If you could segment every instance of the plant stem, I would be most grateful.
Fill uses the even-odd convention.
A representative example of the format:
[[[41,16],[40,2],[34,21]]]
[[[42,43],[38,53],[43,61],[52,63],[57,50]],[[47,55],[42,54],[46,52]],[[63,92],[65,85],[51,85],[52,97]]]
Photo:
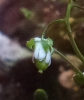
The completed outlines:
[[[69,61],[66,57],[67,56],[65,56],[60,52],[56,49],[54,47],[54,51],[57,53],[63,58],[71,64],[72,67],[73,65],[73,67],[77,74],[78,73],[81,75],[83,75],[81,71],[76,67],[75,68],[74,64]]]
[[[70,16],[71,9],[73,5],[72,2],[72,0],[71,1],[69,0],[68,7],[67,8],[65,20],[67,27],[68,31],[68,35],[70,39],[70,41],[75,52],[79,58],[83,63],[84,65],[84,58],[80,51],[79,50],[72,36],[72,30],[71,29],[69,20]]]
[[[62,19],[57,19],[59,20],[56,20],[50,23],[44,30],[42,36],[42,38],[43,40],[47,29],[53,24],[59,22],[64,22],[66,20]]]
[[[84,58],[80,51],[79,50],[75,42],[73,37],[72,36],[72,32],[69,20],[70,16],[70,13],[73,6],[77,7],[84,10],[84,8],[77,5],[74,5],[72,0],[69,0],[67,9],[65,18],[63,19],[59,19],[52,22],[44,29],[41,39],[44,39],[45,34],[47,29],[53,24],[59,22],[65,22],[67,26],[68,31],[68,35],[72,46],[75,52],[78,57],[83,63],[84,65]],[[67,56],[65,56],[56,49],[54,47],[54,51],[60,55],[61,56],[73,66],[74,70],[78,73],[80,73],[80,75],[83,75],[81,71],[70,62],[66,57]]]
[[[84,7],[82,7],[76,4],[73,4],[73,7],[76,7],[80,9],[84,10]]]

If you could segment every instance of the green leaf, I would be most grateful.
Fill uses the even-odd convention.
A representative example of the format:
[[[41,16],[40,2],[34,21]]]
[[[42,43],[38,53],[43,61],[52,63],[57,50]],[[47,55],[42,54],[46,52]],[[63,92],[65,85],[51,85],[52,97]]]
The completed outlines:
[[[25,8],[22,8],[20,9],[23,14],[26,18],[31,19],[34,17],[34,13],[31,11]]]
[[[27,41],[26,45],[29,49],[33,49],[33,48],[35,44],[34,38],[29,41]]]

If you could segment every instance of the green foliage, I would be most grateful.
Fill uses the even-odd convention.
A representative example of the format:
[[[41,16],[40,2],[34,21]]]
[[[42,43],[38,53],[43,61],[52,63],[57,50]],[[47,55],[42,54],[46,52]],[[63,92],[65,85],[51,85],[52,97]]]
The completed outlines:
[[[30,20],[33,19],[34,15],[35,14],[31,11],[25,8],[22,8],[20,9],[24,16]]]
[[[35,42],[33,38],[29,41],[27,41],[26,45],[29,49],[33,49],[33,48],[35,44]]]
[[[84,57],[80,51],[78,47],[79,46],[77,46],[72,34],[72,30],[70,22],[71,13],[72,7],[74,7],[84,10],[84,8],[74,3],[76,2],[73,0],[68,0],[68,4],[66,12],[65,18],[56,20],[52,22],[44,29],[41,39],[40,43],[42,44],[44,51],[46,51],[46,54],[49,50],[53,51],[52,48],[53,42],[50,38],[46,39],[44,37],[46,33],[47,29],[49,29],[52,24],[55,25],[56,28],[56,23],[59,28],[61,22],[61,26],[63,22],[64,25],[62,26],[60,27],[64,29],[65,28],[66,32],[66,34],[67,34],[70,41],[73,49],[77,56],[82,62],[84,65]],[[84,83],[84,76],[81,71],[68,60],[65,55],[64,55],[56,49],[54,47],[54,51],[64,58],[64,59],[70,63],[73,67],[76,72],[76,75],[74,76],[74,80],[77,85],[83,85]],[[45,70],[46,70],[48,66],[49,65],[44,62],[45,60],[45,56],[44,58],[41,62],[38,56],[38,58],[39,59],[35,59],[35,63],[37,67],[38,68],[40,73],[41,73]],[[35,45],[32,43],[34,43],[32,39],[31,39],[29,43],[27,43],[27,45],[31,50],[33,45]],[[32,14],[25,9],[23,9],[23,11],[26,17],[27,15],[28,17],[28,13],[30,15]],[[61,30],[60,28],[57,32],[58,35],[60,30]],[[43,55],[40,53],[38,54],[38,51],[37,53],[39,56],[40,54]],[[39,99],[41,98],[37,99],[37,100],[41,100]],[[65,26],[64,28],[63,26],[65,25]],[[37,90],[36,93],[38,92]],[[52,31],[51,32],[52,34]]]
[[[45,40],[42,40],[42,44],[45,51],[48,52],[49,48],[52,53],[53,51],[52,52],[53,41],[49,38],[47,38],[45,42]]]

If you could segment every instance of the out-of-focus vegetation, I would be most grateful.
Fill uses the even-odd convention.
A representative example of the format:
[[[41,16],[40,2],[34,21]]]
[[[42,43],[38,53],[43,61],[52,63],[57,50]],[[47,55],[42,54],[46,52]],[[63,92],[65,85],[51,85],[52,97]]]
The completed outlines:
[[[31,22],[32,22],[39,28],[37,29],[41,28],[40,29],[38,32],[38,33],[41,37],[42,31],[49,23],[50,22],[56,19],[63,18],[64,18],[66,10],[66,6],[67,6],[68,0],[48,0],[50,1],[45,0],[44,3],[46,6],[37,11],[29,12],[31,11],[24,10],[27,12],[24,12],[26,17],[30,19],[29,17],[31,17]],[[74,52],[69,41],[69,39],[67,35],[67,31],[68,32],[66,27],[65,24],[66,23],[56,23],[54,24],[50,27],[49,28],[46,33],[46,37],[48,36],[52,38],[54,41],[54,46],[60,50],[65,53],[69,53],[74,54]],[[83,29],[84,15],[84,11],[80,9],[74,7],[72,10],[70,20],[71,25],[73,33],[73,37],[75,40],[81,52],[84,54],[84,50],[83,37],[84,39],[83,33]],[[83,6],[84,2],[82,1],[80,2],[79,0],[75,0],[75,2],[81,6]],[[64,14],[62,11],[59,10],[62,8],[62,10],[65,10]],[[32,15],[34,15],[35,12],[35,16],[33,16],[35,18],[32,18]],[[64,6],[62,5],[67,5],[63,7],[61,7],[61,6],[61,5]],[[59,16],[58,18],[56,17]],[[57,10],[56,8],[57,6]],[[47,6],[49,7],[46,7]]]
[[[26,9],[26,8],[22,8],[20,9],[23,14],[25,17],[25,18],[29,18],[27,19],[32,20],[33,16],[34,18],[34,13],[31,11]]]

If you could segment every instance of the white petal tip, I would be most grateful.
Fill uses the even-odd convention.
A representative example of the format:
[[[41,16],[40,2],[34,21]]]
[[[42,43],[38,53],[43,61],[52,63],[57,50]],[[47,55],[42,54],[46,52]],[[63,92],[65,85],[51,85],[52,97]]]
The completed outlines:
[[[37,41],[41,41],[41,38],[37,37],[35,37],[34,40]]]

